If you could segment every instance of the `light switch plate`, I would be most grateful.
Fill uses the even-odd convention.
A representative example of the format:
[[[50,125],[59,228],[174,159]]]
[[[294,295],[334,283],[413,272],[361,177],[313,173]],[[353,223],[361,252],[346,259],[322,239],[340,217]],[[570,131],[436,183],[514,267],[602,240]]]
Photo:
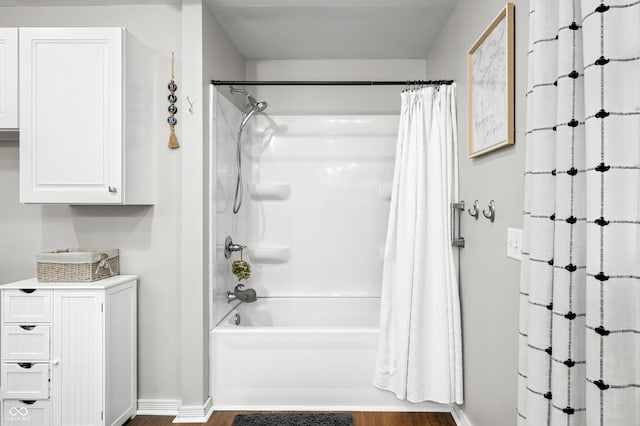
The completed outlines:
[[[522,229],[512,228],[507,228],[507,256],[517,260],[521,260],[522,240]]]

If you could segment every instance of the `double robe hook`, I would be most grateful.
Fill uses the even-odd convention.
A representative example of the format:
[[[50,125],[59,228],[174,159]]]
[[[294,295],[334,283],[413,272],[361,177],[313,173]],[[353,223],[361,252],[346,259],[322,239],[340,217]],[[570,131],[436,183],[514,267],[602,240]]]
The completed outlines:
[[[490,200],[488,207],[488,212],[484,209],[482,210],[483,216],[493,222],[495,221],[495,200]],[[479,216],[480,208],[480,204],[478,200],[475,200],[472,208],[467,209],[468,214],[473,217],[477,220]]]

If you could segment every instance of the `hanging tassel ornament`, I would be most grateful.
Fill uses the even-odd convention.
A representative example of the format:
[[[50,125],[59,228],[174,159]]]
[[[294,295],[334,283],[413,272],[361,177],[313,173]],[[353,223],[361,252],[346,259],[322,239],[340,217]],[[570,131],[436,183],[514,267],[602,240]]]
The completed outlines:
[[[171,149],[176,149],[180,147],[177,138],[175,134],[175,126],[177,123],[177,119],[174,117],[178,110],[175,104],[177,101],[177,96],[174,94],[177,90],[177,85],[174,80],[174,52],[172,52],[172,64],[171,79],[168,85],[168,89],[170,93],[168,97],[168,100],[170,104],[168,108],[169,116],[167,120],[170,127],[170,134],[168,147]]]

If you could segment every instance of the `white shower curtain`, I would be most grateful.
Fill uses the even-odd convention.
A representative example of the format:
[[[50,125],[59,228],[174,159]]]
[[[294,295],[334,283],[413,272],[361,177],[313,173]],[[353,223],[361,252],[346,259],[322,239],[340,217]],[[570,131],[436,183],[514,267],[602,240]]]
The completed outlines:
[[[455,103],[455,84],[403,92],[390,213],[385,252],[378,352],[374,383],[378,388],[391,391],[399,398],[413,402],[432,401],[443,403],[462,403],[462,381],[461,336],[457,268],[451,243],[450,203],[457,200],[457,147]]]
[[[640,1],[550,0],[530,0],[530,19],[523,257],[522,261],[518,419],[518,425],[607,426],[640,425]]]

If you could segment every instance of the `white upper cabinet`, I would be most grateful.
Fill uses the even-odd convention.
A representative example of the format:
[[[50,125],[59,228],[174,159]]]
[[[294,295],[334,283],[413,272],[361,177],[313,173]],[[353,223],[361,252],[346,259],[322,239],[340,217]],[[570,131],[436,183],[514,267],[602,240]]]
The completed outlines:
[[[125,114],[125,78],[127,77],[124,50],[124,30],[120,28],[19,28],[20,87],[20,198],[23,203],[94,204],[152,204],[151,183],[149,178],[150,156],[141,140],[125,140],[125,135],[141,133],[128,131]],[[132,98],[139,102],[143,100],[133,94]],[[147,161],[135,161],[145,155]]]
[[[17,48],[18,36],[18,32],[17,28],[0,28],[0,129],[12,129],[14,130],[18,128],[18,52]]]

